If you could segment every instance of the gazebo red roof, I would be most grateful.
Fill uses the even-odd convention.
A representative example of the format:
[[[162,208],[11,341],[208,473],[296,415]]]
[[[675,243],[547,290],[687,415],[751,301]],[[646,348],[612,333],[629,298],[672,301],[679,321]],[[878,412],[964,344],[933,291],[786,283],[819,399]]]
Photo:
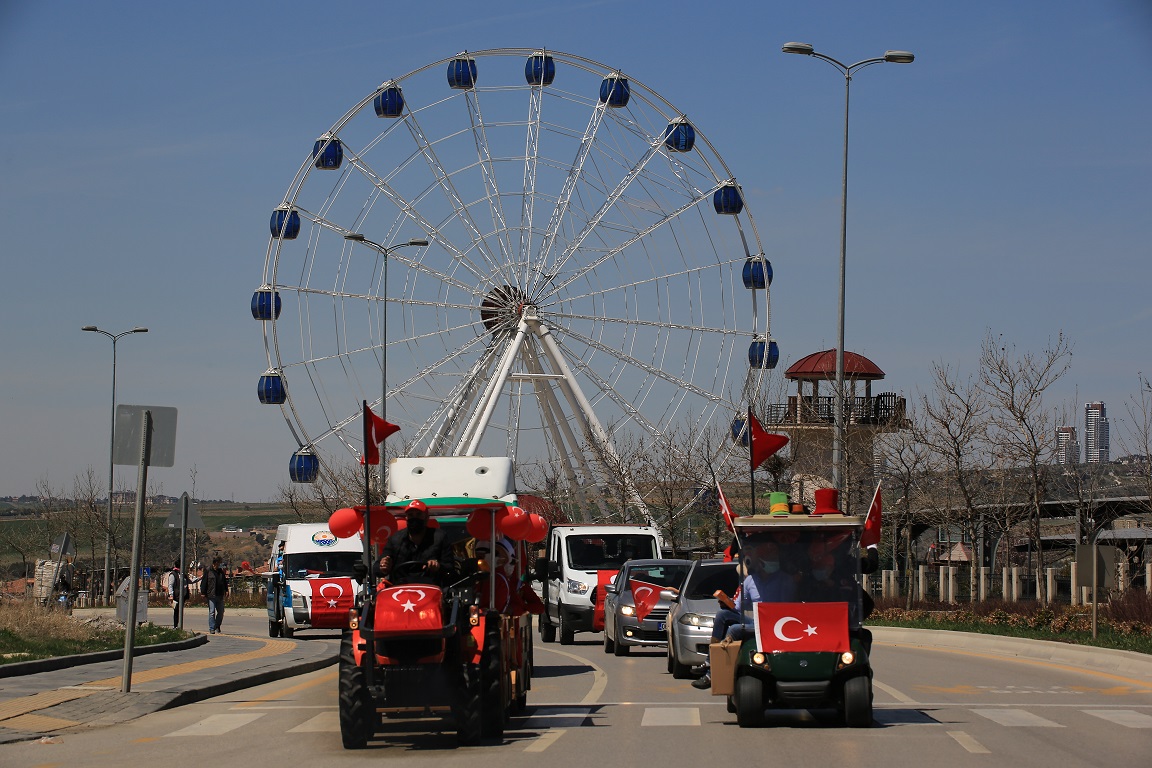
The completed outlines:
[[[836,348],[810,354],[799,360],[786,370],[785,377],[790,380],[835,380],[836,364]],[[878,380],[885,378],[885,373],[872,361],[860,354],[844,351],[844,377],[858,380]]]

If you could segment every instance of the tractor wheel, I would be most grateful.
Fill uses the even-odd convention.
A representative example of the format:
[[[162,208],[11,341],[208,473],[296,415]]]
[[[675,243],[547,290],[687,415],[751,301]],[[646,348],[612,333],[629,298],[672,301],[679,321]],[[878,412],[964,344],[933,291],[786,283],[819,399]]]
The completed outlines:
[[[498,613],[489,613],[486,622],[486,628],[481,661],[482,733],[485,737],[502,741],[507,717],[507,700],[504,673],[502,663],[502,648]]]
[[[361,749],[365,747],[369,738],[374,734],[376,715],[372,700],[366,685],[364,670],[355,663],[352,644],[352,632],[346,630],[343,634],[340,647],[339,662],[339,720],[342,742],[345,749]]]
[[[845,723],[850,727],[859,728],[871,727],[873,718],[872,705],[872,692],[871,679],[865,675],[852,678],[845,682],[843,696],[844,703],[843,710]]]
[[[460,685],[455,693],[452,709],[456,726],[458,745],[463,746],[473,746],[479,744],[482,736],[482,725],[479,666],[467,663],[462,670]]]
[[[764,685],[762,680],[751,675],[744,675],[736,679],[734,701],[738,725],[743,728],[762,725],[764,709],[763,692]]]

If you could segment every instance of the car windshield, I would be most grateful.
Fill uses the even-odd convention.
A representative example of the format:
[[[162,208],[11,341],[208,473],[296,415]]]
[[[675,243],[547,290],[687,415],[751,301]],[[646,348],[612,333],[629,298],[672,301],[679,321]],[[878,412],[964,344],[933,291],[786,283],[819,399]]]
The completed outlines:
[[[353,577],[353,566],[363,557],[359,552],[336,551],[334,552],[316,552],[298,553],[285,555],[283,565],[285,575],[289,578],[305,578],[309,576],[338,577]]]
[[[739,585],[739,577],[735,563],[724,563],[719,565],[709,566],[697,566],[690,581],[686,585],[683,599],[692,600],[700,600],[712,598],[717,590],[721,590],[730,597],[734,595]]]
[[[626,576],[630,580],[634,579],[664,587],[680,588],[690,568],[691,563],[670,563],[666,564],[638,566],[629,568]]]
[[[655,537],[650,534],[600,534],[584,536],[568,536],[566,542],[569,560],[574,569],[587,571],[619,569],[625,562],[634,559],[653,559],[658,557]]]

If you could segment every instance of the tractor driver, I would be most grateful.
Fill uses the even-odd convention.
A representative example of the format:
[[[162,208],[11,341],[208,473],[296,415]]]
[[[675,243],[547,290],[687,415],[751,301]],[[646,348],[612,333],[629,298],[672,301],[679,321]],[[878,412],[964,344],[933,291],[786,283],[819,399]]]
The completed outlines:
[[[452,579],[456,569],[455,558],[450,547],[445,544],[444,534],[440,529],[429,525],[429,510],[421,500],[413,500],[406,509],[406,527],[391,536],[381,551],[381,557],[377,566],[377,575],[386,578],[393,584],[418,583],[438,584]],[[412,565],[404,566],[393,575],[393,568],[406,563],[423,563],[422,568]]]

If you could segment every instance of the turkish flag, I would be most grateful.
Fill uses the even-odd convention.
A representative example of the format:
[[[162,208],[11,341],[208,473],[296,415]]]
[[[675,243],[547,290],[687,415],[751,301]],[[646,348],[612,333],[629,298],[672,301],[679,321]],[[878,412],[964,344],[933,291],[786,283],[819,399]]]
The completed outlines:
[[[848,606],[847,602],[825,603],[780,603],[762,602],[756,604],[755,624],[758,650],[765,653],[798,651],[809,652],[843,652],[850,649],[848,630]]]
[[[400,430],[399,426],[391,423],[376,415],[368,405],[365,400],[363,404],[364,418],[364,448],[360,463],[362,464],[378,465],[381,460],[378,445],[389,436]]]
[[[881,486],[878,482],[865,522],[864,530],[861,536],[860,545],[865,548],[874,545],[878,545],[881,539],[882,529],[882,509]]]
[[[356,587],[351,578],[334,578],[311,579],[307,581],[312,587],[311,610],[311,627],[316,628],[348,628],[349,612],[353,607]]]
[[[767,432],[749,408],[748,418],[750,441],[751,468],[755,470],[765,461],[781,449],[789,442],[789,438],[785,435]]]
[[[596,589],[596,595],[593,614],[593,631],[600,631],[604,629],[605,598],[606,586],[611,583],[617,574],[619,570],[601,570],[597,572],[598,574],[598,585]]]
[[[441,610],[441,591],[439,587],[425,584],[414,584],[380,588],[377,598],[374,631],[378,633],[391,634],[402,634],[416,632],[438,631],[442,629]]]
[[[717,480],[718,501],[720,510],[728,530],[734,533],[734,521],[736,516],[733,512]]]
[[[635,579],[630,579],[630,586],[638,620],[643,621],[653,609],[659,601],[662,587],[658,585],[645,582]]]

